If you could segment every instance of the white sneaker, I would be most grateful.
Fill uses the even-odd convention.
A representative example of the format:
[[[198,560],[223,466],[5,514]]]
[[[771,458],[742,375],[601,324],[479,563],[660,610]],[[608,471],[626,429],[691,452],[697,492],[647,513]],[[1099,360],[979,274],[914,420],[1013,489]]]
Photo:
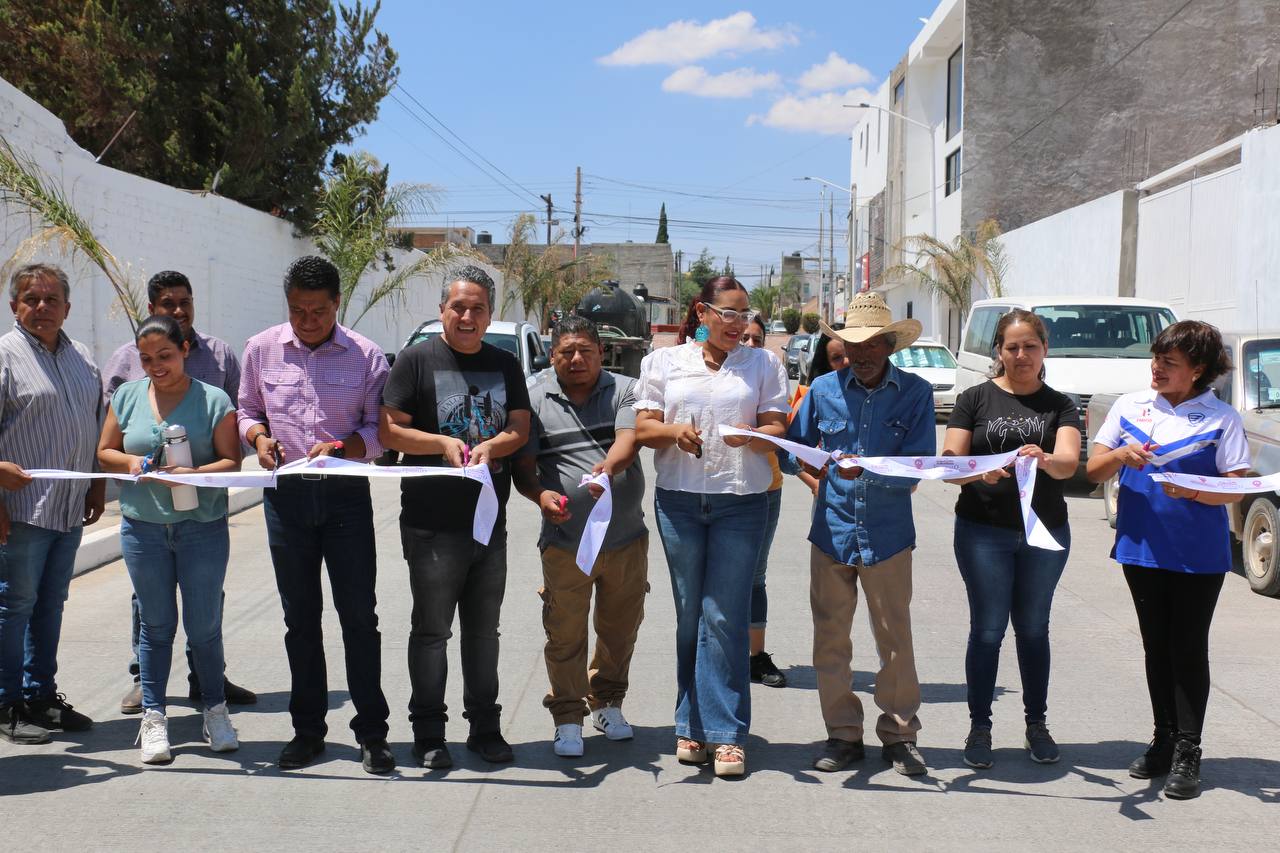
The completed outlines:
[[[632,739],[634,735],[633,729],[617,706],[606,706],[592,712],[592,716],[594,728],[603,733],[608,740],[619,741]]]
[[[203,736],[209,742],[211,750],[217,753],[234,751],[240,748],[236,730],[230,720],[227,706],[225,702],[211,708],[206,708],[203,714]]]
[[[578,724],[561,724],[556,727],[555,736],[553,747],[555,754],[562,757],[581,757],[584,752],[584,745],[582,735],[582,726]]]
[[[134,743],[141,742],[141,761],[145,764],[168,764],[172,759],[167,731],[167,718],[164,713],[153,709],[144,710],[138,737]]]

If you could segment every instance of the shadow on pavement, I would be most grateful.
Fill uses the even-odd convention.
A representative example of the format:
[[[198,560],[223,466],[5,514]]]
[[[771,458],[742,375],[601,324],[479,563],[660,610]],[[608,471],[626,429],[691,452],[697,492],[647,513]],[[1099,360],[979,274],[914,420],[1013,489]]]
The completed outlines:
[[[920,684],[922,705],[945,703],[962,703],[967,701],[967,686],[963,683],[924,682]],[[787,687],[783,689],[817,690],[815,669],[808,665],[790,665],[784,672],[787,679]],[[873,696],[875,687],[875,674],[870,672],[856,671],[853,678],[852,688],[865,697]],[[1006,688],[996,685],[993,699],[997,699],[1009,692]]]

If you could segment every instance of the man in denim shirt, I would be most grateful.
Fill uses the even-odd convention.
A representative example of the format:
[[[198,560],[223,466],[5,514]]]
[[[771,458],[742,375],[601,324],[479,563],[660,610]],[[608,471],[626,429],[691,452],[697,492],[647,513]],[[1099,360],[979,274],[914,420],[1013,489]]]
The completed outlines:
[[[821,482],[811,524],[811,603],[814,626],[814,665],[828,740],[813,766],[832,773],[864,757],[862,704],[851,688],[852,627],[860,580],[881,662],[875,681],[875,703],[882,711],[875,730],[883,745],[881,756],[905,776],[925,773],[927,768],[915,745],[921,692],[915,667],[910,620],[911,552],[916,542],[910,502],[915,480],[882,476],[857,468],[836,468]],[[846,316],[846,328],[837,332],[823,326],[822,333],[845,340],[850,366],[815,379],[789,429],[788,439],[830,450],[865,456],[932,456],[936,451],[935,417],[931,386],[921,377],[900,371],[887,360],[890,354],[911,344],[920,336],[921,324],[916,320],[893,321],[881,295],[869,292],[855,297]]]

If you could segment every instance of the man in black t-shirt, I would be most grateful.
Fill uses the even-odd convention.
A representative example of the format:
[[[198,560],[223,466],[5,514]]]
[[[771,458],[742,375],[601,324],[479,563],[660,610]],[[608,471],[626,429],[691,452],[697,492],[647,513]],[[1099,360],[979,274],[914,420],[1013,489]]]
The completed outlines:
[[[444,334],[404,350],[396,360],[383,392],[380,438],[385,447],[403,452],[403,464],[440,466],[489,465],[501,509],[488,546],[473,540],[472,527],[480,485],[471,479],[431,477],[402,480],[401,534],[413,598],[408,658],[412,692],[409,707],[415,742],[412,753],[423,766],[439,770],[453,765],[445,740],[447,644],[456,610],[460,618],[465,717],[471,724],[467,747],[491,762],[512,761],[512,750],[501,734],[497,668],[499,615],[506,582],[505,507],[512,485],[508,458],[526,443],[530,426],[530,403],[523,373],[512,355],[482,340],[491,318],[495,292],[493,280],[480,268],[469,265],[447,280],[439,309]]]

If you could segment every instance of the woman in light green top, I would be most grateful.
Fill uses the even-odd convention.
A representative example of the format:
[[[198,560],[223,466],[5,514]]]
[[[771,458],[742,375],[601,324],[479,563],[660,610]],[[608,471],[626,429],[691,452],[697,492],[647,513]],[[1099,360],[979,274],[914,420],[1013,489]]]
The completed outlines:
[[[182,590],[182,619],[200,682],[204,706],[204,735],[215,752],[233,751],[239,745],[223,696],[222,589],[229,553],[226,489],[200,487],[195,509],[176,511],[170,485],[147,479],[121,486],[121,549],[142,611],[139,656],[144,711],[140,734],[142,762],[149,764],[170,762],[165,697],[178,618],[176,591]],[[193,466],[157,468],[171,473],[210,473],[238,471],[241,459],[234,406],[224,391],[188,377],[183,368],[190,347],[174,319],[153,315],[140,326],[137,338],[140,361],[147,378],[122,384],[113,395],[98,447],[98,458],[103,471],[139,475],[156,469],[165,426],[180,425],[186,430]]]

